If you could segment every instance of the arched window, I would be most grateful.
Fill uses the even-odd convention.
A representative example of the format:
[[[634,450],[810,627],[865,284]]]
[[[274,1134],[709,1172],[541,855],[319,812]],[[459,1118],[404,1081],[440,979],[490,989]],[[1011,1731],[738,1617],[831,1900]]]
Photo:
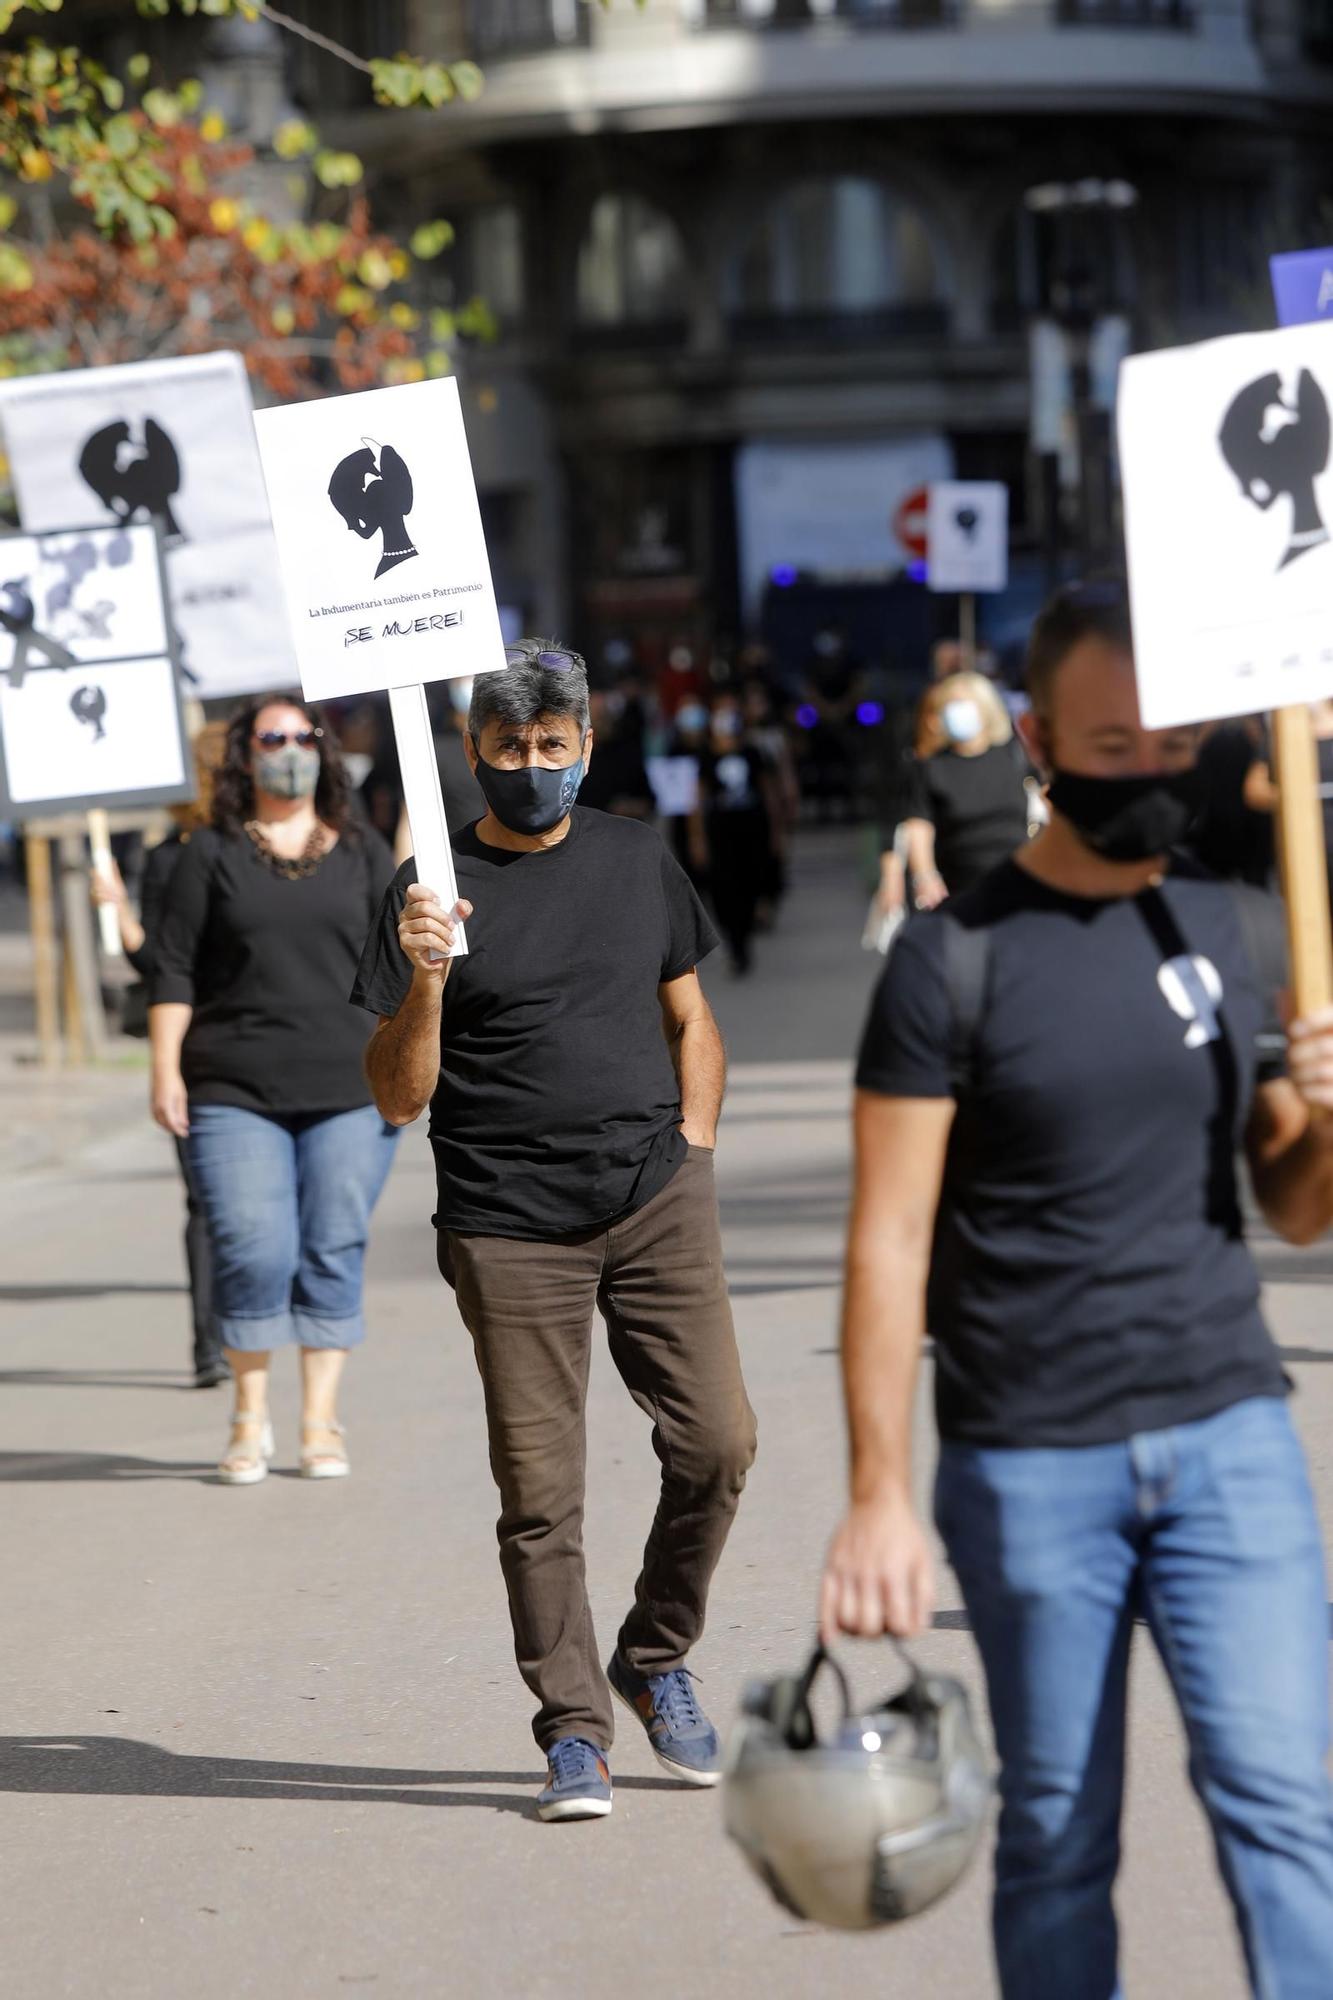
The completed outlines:
[[[670,218],[636,194],[604,194],[593,206],[578,256],[576,282],[577,317],[587,327],[661,326],[678,324],[686,318],[686,256],[679,232]]]
[[[731,317],[759,332],[766,323],[802,321],[855,333],[920,323],[923,328],[941,322],[943,289],[937,256],[922,215],[895,191],[872,179],[848,176],[812,179],[791,185],[774,200],[731,267],[726,288]]]

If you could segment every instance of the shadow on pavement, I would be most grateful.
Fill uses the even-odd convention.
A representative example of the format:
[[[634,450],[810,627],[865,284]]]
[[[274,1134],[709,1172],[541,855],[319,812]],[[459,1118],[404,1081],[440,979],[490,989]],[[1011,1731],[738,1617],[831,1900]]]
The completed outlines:
[[[181,1390],[196,1387],[193,1377],[183,1374],[173,1375],[161,1369],[94,1370],[34,1368],[30,1369],[0,1370],[0,1387],[27,1386],[49,1387],[53,1386]]]
[[[69,1452],[0,1452],[0,1483],[19,1483],[133,1481],[151,1479],[216,1479],[216,1464],[212,1462],[164,1462],[117,1454]]]
[[[89,1283],[10,1285],[0,1286],[0,1302],[17,1303],[84,1298],[96,1298],[126,1295],[178,1295],[186,1292],[187,1286],[179,1282],[106,1281]]]
[[[51,1735],[30,1737],[0,1737],[0,1792],[60,1795],[312,1800],[478,1808],[533,1816],[531,1790],[541,1782],[540,1772],[410,1770],[180,1755],[150,1743],[116,1737]],[[668,1778],[618,1776],[614,1782],[620,1790],[677,1792],[686,1789]],[[452,1788],[497,1786],[522,1787],[530,1796],[514,1797],[507,1792]]]

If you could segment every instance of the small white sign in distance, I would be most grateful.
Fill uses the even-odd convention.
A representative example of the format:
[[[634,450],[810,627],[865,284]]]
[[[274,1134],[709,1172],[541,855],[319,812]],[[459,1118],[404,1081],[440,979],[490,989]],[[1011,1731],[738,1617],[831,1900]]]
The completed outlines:
[[[446,379],[328,398],[255,413],[255,424],[283,575],[289,618],[305,696],[312,700],[334,699],[505,668],[505,652],[456,381]]]
[[[928,551],[927,580],[930,591],[967,594],[1003,591],[1008,581],[1008,490],[1002,483],[985,481],[944,481],[931,485],[928,512]]]
[[[1146,726],[1161,728],[1296,705],[1333,694],[1333,322],[1298,326],[1131,357],[1121,369],[1119,439],[1140,707]]]

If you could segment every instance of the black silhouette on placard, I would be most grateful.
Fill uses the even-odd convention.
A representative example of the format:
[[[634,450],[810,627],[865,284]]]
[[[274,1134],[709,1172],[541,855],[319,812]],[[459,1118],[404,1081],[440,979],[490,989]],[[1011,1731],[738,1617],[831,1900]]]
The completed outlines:
[[[383,549],[375,574],[376,578],[418,554],[406,527],[405,517],[412,510],[414,495],[410,469],[394,448],[363,437],[363,448],[348,455],[336,467],[328,487],[329,499],[350,530],[368,541],[377,531],[383,534]]]
[[[69,706],[78,721],[93,728],[94,741],[104,740],[106,734],[104,720],[107,709],[107,701],[103,688],[94,684],[80,686],[71,697]]]
[[[160,521],[166,543],[177,544],[187,539],[170,504],[181,488],[182,474],[178,451],[169,433],[150,416],[143,421],[141,436],[135,436],[129,423],[120,419],[97,430],[86,440],[78,459],[79,472],[106,508],[124,525],[140,517]]]
[[[1329,465],[1331,434],[1329,406],[1322,390],[1309,370],[1300,370],[1293,399],[1286,397],[1282,377],[1275,370],[1247,385],[1234,396],[1220,427],[1218,442],[1225,461],[1238,480],[1244,496],[1263,512],[1284,495],[1290,495],[1294,509],[1288,546],[1278,566],[1279,570],[1330,539],[1315,493],[1315,481]]]
[[[968,542],[973,541],[980,521],[980,515],[973,506],[963,506],[955,511],[955,523]]]
[[[0,627],[14,639],[14,653],[7,670],[10,688],[21,689],[33,654],[38,656],[50,667],[64,669],[77,665],[74,655],[60,642],[36,629],[34,604],[29,589],[29,579],[22,577],[0,583]]]

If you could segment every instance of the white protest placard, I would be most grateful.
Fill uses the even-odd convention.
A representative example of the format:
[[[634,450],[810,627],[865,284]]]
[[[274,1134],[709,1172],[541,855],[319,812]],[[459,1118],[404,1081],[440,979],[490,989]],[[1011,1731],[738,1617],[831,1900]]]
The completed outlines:
[[[1008,491],[1004,483],[984,481],[939,481],[930,487],[927,524],[928,546],[927,580],[930,591],[969,594],[1005,590],[1008,577]]]
[[[283,575],[290,623],[305,696],[314,701],[388,690],[419,881],[434,890],[447,911],[458,901],[456,877],[424,689],[431,682],[505,669],[507,662],[456,381],[446,379],[347,395],[255,413],[255,423]],[[468,949],[460,925],[456,953]]]
[[[129,808],[168,803],[194,796],[193,773],[187,753],[168,621],[157,531],[147,526],[77,529],[44,536],[17,536],[0,539],[0,816],[20,819],[103,807]]]
[[[308,699],[321,700],[475,674],[505,666],[504,645],[456,382],[451,378],[323,399],[255,413],[255,420],[302,684]]]
[[[1333,693],[1333,479],[1330,475],[1333,398],[1333,323],[1298,326],[1131,357],[1122,368],[1119,433],[1140,706],[1146,726],[1160,728],[1304,703]]]
[[[157,524],[163,539],[169,596],[185,676],[200,699],[253,693],[291,685],[296,677],[263,481],[253,435],[249,384],[239,355],[223,352],[22,378],[0,384],[0,411],[23,527],[39,533],[84,520]]]

